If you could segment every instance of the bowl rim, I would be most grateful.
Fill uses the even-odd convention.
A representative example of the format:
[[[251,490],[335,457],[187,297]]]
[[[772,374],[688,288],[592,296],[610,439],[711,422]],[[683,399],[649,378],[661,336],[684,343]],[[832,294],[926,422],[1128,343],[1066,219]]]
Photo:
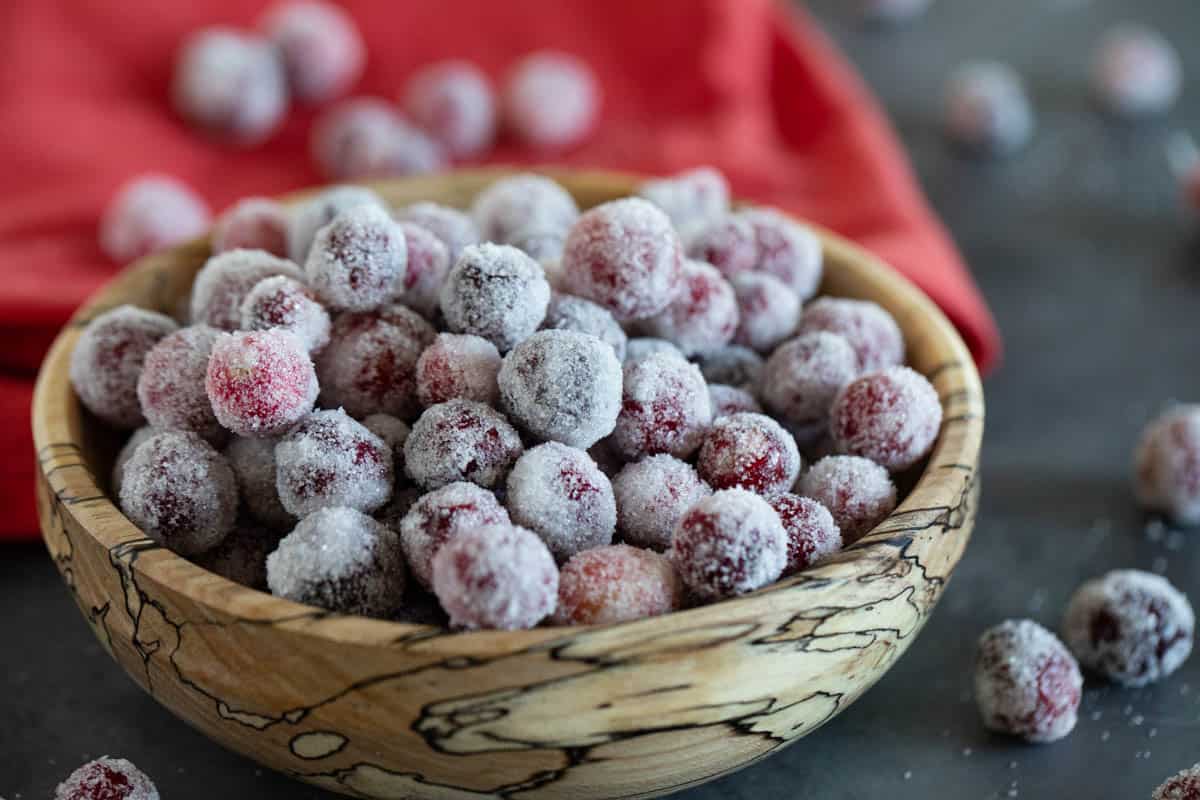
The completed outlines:
[[[305,605],[234,583],[149,540],[117,507],[85,462],[72,476],[72,493],[93,502],[64,504],[62,509],[105,550],[136,544],[145,547],[130,567],[149,585],[182,594],[214,616],[252,624],[264,624],[338,643],[392,646],[423,639],[431,647],[463,652],[477,649],[519,651],[588,629],[652,630],[664,624],[674,629],[738,618],[753,618],[782,604],[802,611],[804,586],[811,583],[851,582],[863,576],[852,567],[868,564],[882,568],[871,548],[887,546],[898,532],[916,530],[912,524],[900,524],[923,511],[957,508],[967,490],[935,483],[932,473],[939,469],[960,469],[972,475],[977,471],[983,432],[984,408],[982,382],[968,348],[942,311],[915,285],[876,256],[822,226],[783,212],[811,228],[819,236],[825,262],[837,261],[863,271],[880,292],[893,295],[915,311],[925,335],[938,340],[951,357],[926,375],[934,384],[943,373],[958,373],[953,393],[939,392],[944,421],[924,468],[903,501],[873,530],[826,562],[745,595],[655,617],[606,625],[546,626],[514,631],[455,631],[436,626],[347,615]],[[77,423],[91,419],[80,405],[66,376],[70,355],[80,331],[93,316],[112,307],[104,296],[138,277],[170,268],[183,255],[202,261],[209,248],[207,236],[136,261],[116,273],[83,303],[56,337],[39,370],[30,412],[40,481],[48,481],[56,447],[83,453]],[[482,184],[510,174],[534,172],[555,179],[568,187],[599,180],[630,195],[649,176],[627,172],[531,167],[487,167],[360,184],[387,194],[389,185],[432,186],[452,176]],[[280,196],[283,202],[296,202],[326,187],[314,187]],[[903,552],[888,552],[882,567],[902,559]],[[947,436],[947,425],[962,423],[961,436]],[[950,416],[950,403],[963,407]]]

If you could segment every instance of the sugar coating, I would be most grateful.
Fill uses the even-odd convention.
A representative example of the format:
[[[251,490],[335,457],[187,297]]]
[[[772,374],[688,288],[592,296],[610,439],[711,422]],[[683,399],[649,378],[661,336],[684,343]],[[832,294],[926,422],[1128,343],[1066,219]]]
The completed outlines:
[[[829,510],[816,500],[789,493],[782,493],[770,499],[771,505],[778,515],[787,535],[787,547],[788,559],[783,575],[789,575],[819,563],[842,548],[843,542],[841,533]]]
[[[385,413],[407,420],[416,416],[420,409],[416,394],[416,364],[421,354],[436,336],[434,328],[416,312],[399,304],[391,304],[373,312],[341,314],[333,324],[330,343],[317,357],[317,369],[320,379],[322,404],[328,407],[342,406],[352,416],[364,417],[374,413]]]
[[[285,509],[279,497],[277,486],[277,466],[275,452],[278,440],[274,438],[259,438],[237,437],[225,448],[224,455],[231,467],[236,478],[242,505],[256,522],[273,530],[290,531],[297,522],[296,516]]]
[[[983,632],[979,641],[974,676],[975,698],[984,724],[988,729],[1022,738],[1029,742],[1042,743],[1056,741],[1068,735],[1075,728],[1083,680],[1076,661],[1054,634],[1031,620],[1007,620]]]
[[[360,33],[352,18],[338,6],[317,0],[284,0],[271,7],[258,26],[278,49],[283,61],[289,86],[293,95],[303,102],[316,104],[328,101],[345,92],[359,79],[365,65],[366,50]]]
[[[255,285],[244,297],[240,307],[242,329],[251,331],[275,329],[285,331],[297,337],[311,353],[319,352],[330,340],[331,322],[329,314],[317,299],[313,291],[299,281],[282,275],[264,279]]]
[[[812,230],[778,211],[765,208],[756,208],[738,212],[739,216],[750,224],[754,232],[758,249],[758,259],[756,270],[767,273],[777,278],[794,291],[801,301],[806,301],[816,293],[823,274],[823,253],[820,240]]]
[[[713,418],[715,419],[735,413],[744,412],[762,413],[763,409],[753,395],[744,389],[723,384],[709,383],[708,388],[713,410]]]
[[[344,507],[330,507],[318,510],[304,517],[292,532],[282,539],[278,547],[267,559],[268,586],[273,594],[294,601],[342,613],[379,617],[386,617],[398,610],[402,603],[406,580],[406,575],[398,534],[358,510]]]
[[[1021,77],[1007,64],[995,62],[970,62],[956,69],[950,78],[945,92],[943,115],[943,127],[948,138],[960,147],[980,155],[1008,155],[1025,146],[1032,137],[1035,125],[1034,112]]]
[[[920,16],[927,11],[933,0],[858,0],[857,7],[861,19],[866,22],[873,23],[895,23],[908,21]]]
[[[698,456],[697,465],[700,476],[715,489],[741,488],[769,496],[786,491],[794,485],[800,472],[801,458],[794,438],[775,420],[765,415],[751,412],[741,412],[716,419],[708,430]]]
[[[485,243],[467,247],[447,276],[440,295],[440,307],[450,331],[477,335],[489,340],[502,352],[506,352],[538,329],[544,319],[550,296],[550,288],[538,263],[513,246]]]
[[[438,237],[448,248],[450,265],[455,263],[467,245],[480,243],[480,235],[474,219],[468,214],[458,209],[431,202],[420,202],[403,207],[397,211],[395,216],[398,221],[412,223],[428,230]]]
[[[680,608],[683,600],[683,585],[669,559],[657,552],[620,544],[600,547],[577,553],[560,570],[558,602],[552,621],[561,625],[586,625],[625,622],[665,614]]]
[[[635,361],[627,361],[624,368],[621,407],[611,438],[614,450],[629,462],[647,455],[665,453],[686,459],[699,447],[712,421],[712,407],[706,384],[698,367],[668,353],[657,353]]]
[[[369,513],[381,507],[391,496],[394,483],[393,451],[385,442],[340,409],[315,411],[279,440],[275,450],[277,491],[283,507],[297,517],[303,517],[323,508],[341,506]]]
[[[253,145],[268,139],[281,124],[288,107],[288,89],[283,64],[271,43],[262,38],[225,27],[209,27],[191,34],[185,39],[176,63],[171,91],[174,108],[186,120],[204,132],[241,145]]]
[[[595,336],[568,330],[542,330],[517,345],[504,359],[498,377],[502,406],[512,419],[535,436],[586,449],[613,431],[621,405],[622,367],[610,346]]]
[[[480,240],[522,247],[536,241],[541,252],[533,257],[558,257],[569,230],[579,217],[579,210],[573,198],[563,187],[547,177],[533,174],[519,174],[497,180],[478,194],[471,209]]]
[[[489,629],[512,630],[532,627],[554,611],[557,600],[559,574],[553,558],[543,542],[531,531],[512,525],[492,525],[464,530],[446,542],[433,558],[432,571],[433,590],[454,627],[469,629]]]
[[[608,343],[613,349],[618,361],[624,361],[628,339],[625,332],[609,311],[601,306],[588,300],[568,294],[555,292],[552,296],[542,327],[548,329],[569,330],[593,335]]]
[[[762,587],[780,577],[787,563],[787,534],[777,514],[762,497],[741,489],[729,489],[715,492],[692,507],[684,516],[675,530],[668,556],[691,591],[702,598],[711,600],[743,594]]]
[[[149,777],[128,760],[104,756],[79,767],[63,782],[58,785],[55,791],[55,800],[160,800],[159,792]]]
[[[458,398],[471,400],[489,405],[496,405],[499,397],[497,375],[501,367],[501,358],[495,346],[485,339],[474,335],[440,333],[431,345],[423,351],[416,365],[416,391],[421,404],[427,407]]]
[[[757,393],[764,365],[763,357],[750,348],[740,345],[730,345],[701,354],[698,358],[699,364],[704,378],[711,383],[725,384],[742,388]]]
[[[178,325],[167,316],[128,305],[123,305],[96,316],[79,336],[71,355],[69,377],[80,402],[92,413],[111,426],[122,429],[133,429],[146,422],[137,396],[137,386],[146,356],[158,341],[176,330]]]
[[[237,485],[231,466],[206,442],[192,432],[169,431],[156,433],[140,445],[126,464],[120,494],[120,504],[125,515],[149,537],[183,556],[194,555],[216,546],[229,532],[235,523],[238,505]]]
[[[405,447],[406,468],[410,477],[426,490],[432,491],[453,482],[467,481],[489,488],[500,485],[511,467],[524,450],[519,434],[501,413],[483,404],[466,400],[456,399],[427,408],[414,425]]]
[[[600,88],[588,64],[571,54],[543,49],[525,56],[510,71],[506,79],[501,99],[504,121],[509,130],[526,145],[544,149],[561,149],[577,144],[591,131],[599,114]]]
[[[490,82],[480,69],[468,61],[450,60],[431,64],[422,68],[411,77],[404,92],[403,103],[406,114],[442,145],[445,151],[454,158],[468,158],[482,153],[490,147],[495,137],[497,122],[496,102]]]
[[[700,501],[712,494],[711,488],[701,480],[693,466],[670,455],[661,454],[649,456],[624,466],[611,481],[617,508],[618,531],[626,542],[637,546],[662,551],[668,549],[675,529],[687,511]]]
[[[843,336],[823,331],[800,335],[780,345],[771,355],[764,366],[760,390],[764,404],[776,416],[795,426],[827,426],[832,403],[838,392],[858,375],[858,361],[856,353]]]
[[[620,321],[646,319],[664,310],[682,288],[683,255],[681,242],[668,217],[653,204],[640,198],[624,198],[599,205],[584,213],[570,229],[564,247],[562,262],[566,281],[580,295],[605,307]]]
[[[441,289],[453,263],[446,244],[431,231],[417,224],[409,222],[401,222],[397,224],[405,237],[407,253],[407,269],[401,286],[400,301],[427,318],[433,318],[438,310]]]
[[[1196,764],[1174,775],[1166,780],[1154,791],[1151,800],[1200,800],[1200,764]]]
[[[260,250],[239,250],[225,251],[208,259],[195,278],[190,298],[190,319],[193,324],[204,324],[225,330],[238,330],[241,326],[241,303],[252,288],[265,278],[282,275],[298,281],[303,281],[303,274],[295,263]]]
[[[372,190],[358,186],[334,186],[320,192],[298,206],[293,211],[289,228],[288,253],[292,261],[298,264],[305,264],[313,240],[319,230],[327,225],[342,212],[359,205],[375,205],[386,208],[384,201]]]
[[[1138,500],[1146,508],[1165,514],[1179,524],[1190,526],[1200,524],[1200,405],[1180,405],[1169,410],[1150,423],[1142,433],[1134,454],[1133,483]]]
[[[381,99],[362,97],[343,101],[322,114],[314,123],[311,141],[311,150],[316,165],[327,176],[336,180],[364,180],[427,173],[441,168],[445,162],[444,155],[436,142],[422,131],[404,119],[392,105]]]
[[[693,230],[687,240],[687,256],[711,264],[727,278],[757,268],[760,258],[759,244],[754,227],[749,220],[738,214],[728,214],[709,220]]]
[[[665,354],[686,361],[686,358],[676,345],[666,340],[653,337],[635,337],[627,339],[624,362],[628,363],[640,360],[654,354]]]
[[[1092,87],[1097,99],[1108,112],[1121,116],[1134,117],[1164,113],[1174,105],[1182,91],[1183,71],[1179,53],[1160,32],[1139,24],[1125,23],[1113,27],[1106,33],[1095,54],[1092,66]]]
[[[714,350],[729,344],[739,329],[739,321],[744,327],[749,321],[739,319],[739,299],[734,288],[715,267],[699,261],[685,260],[682,269],[682,285],[674,300],[661,312],[640,323],[640,329],[651,336],[672,341],[686,357]]]
[[[1186,596],[1161,576],[1137,570],[1125,569],[1112,571],[1083,583],[1069,600],[1062,624],[1063,638],[1082,666],[1121,686],[1143,687],[1167,677],[1182,665],[1192,650],[1195,621],[1193,610]]]
[[[221,425],[241,436],[270,437],[283,433],[311,411],[318,395],[317,375],[305,345],[289,332],[277,330],[221,334],[213,345],[207,367],[205,386],[214,414]]]
[[[226,435],[214,412],[205,388],[207,367],[212,349],[221,332],[208,326],[198,325],[178,330],[162,338],[145,356],[142,371],[137,383],[137,395],[148,424],[164,430],[186,430],[195,432],[207,440],[220,445]]]
[[[859,378],[844,387],[835,398],[830,413],[830,431],[840,452],[866,457],[895,473],[913,466],[930,452],[937,437],[942,419],[942,409],[937,392],[924,376],[907,367],[892,367]]]
[[[761,272],[742,272],[732,277],[730,282],[735,293],[739,322],[734,339],[736,343],[762,353],[768,353],[794,333],[801,315],[801,305],[799,297],[783,282],[769,274]]]
[[[455,482],[423,495],[413,503],[400,522],[398,528],[405,558],[414,576],[423,587],[432,590],[432,560],[444,543],[460,532],[493,525],[506,525],[510,523],[509,514],[490,491],[468,482]]]
[[[702,166],[679,173],[669,177],[643,182],[638,191],[639,196],[653,203],[665,212],[678,230],[685,231],[727,215],[730,207],[730,192],[728,183],[721,171],[709,166]]]
[[[341,212],[327,225],[319,230],[314,238],[305,263],[305,272],[309,284],[323,302],[334,309],[353,311],[371,311],[385,304],[403,290],[407,268],[407,245],[405,233],[393,220],[387,210],[372,204],[354,206]]]
[[[557,561],[561,563],[579,552],[611,543],[617,517],[614,493],[609,480],[585,451],[556,442],[548,442],[526,451],[517,461],[508,476],[506,505],[514,523],[530,529],[544,541]]]
[[[365,417],[362,421],[363,426],[372,433],[379,437],[392,452],[393,458],[395,483],[398,486],[406,480],[404,453],[404,447],[411,432],[410,426],[402,420],[387,414],[377,413]]]
[[[211,213],[203,199],[177,178],[158,174],[145,174],[125,183],[109,202],[102,217],[99,230],[99,246],[113,261],[125,263],[202,235],[210,224]]]
[[[135,430],[129,437],[118,453],[114,461],[111,476],[111,497],[119,498],[124,476],[125,467],[140,445],[159,432],[148,424]]]
[[[217,546],[195,557],[195,564],[226,579],[250,588],[268,590],[266,561],[269,554],[277,548],[282,537],[280,533],[254,525],[239,523]]]
[[[893,317],[880,306],[870,301],[841,298],[822,297],[805,306],[798,330],[800,334],[825,331],[843,336],[856,351],[861,373],[872,372],[903,363],[905,346],[903,336]]]
[[[798,485],[799,493],[819,502],[829,510],[841,532],[846,545],[854,543],[881,522],[895,509],[897,502],[897,490],[886,469],[868,459],[854,456],[833,455],[820,458],[802,477]]]
[[[238,249],[255,249],[265,251],[280,257],[288,257],[288,234],[290,219],[287,210],[280,204],[270,199],[258,197],[249,197],[240,200],[220,215],[213,227],[211,241],[213,253],[218,253]]]

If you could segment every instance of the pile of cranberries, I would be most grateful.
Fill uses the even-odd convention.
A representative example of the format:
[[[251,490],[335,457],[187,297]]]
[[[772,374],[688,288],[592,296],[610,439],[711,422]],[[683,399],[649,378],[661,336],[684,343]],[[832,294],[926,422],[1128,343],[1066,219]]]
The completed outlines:
[[[813,296],[822,275],[821,247],[810,229],[769,209],[731,210],[726,180],[710,168],[645,183],[639,194],[581,211],[569,193],[548,178],[527,173],[499,179],[480,193],[469,213],[427,202],[394,210],[368,189],[336,186],[289,210],[249,200],[237,207],[263,224],[224,224],[216,233],[238,246],[215,253],[196,276],[185,324],[159,313],[123,305],[95,317],[74,348],[70,374],[80,401],[101,421],[133,432],[111,476],[122,509],[149,537],[215,571],[294,600],[342,612],[401,619],[431,591],[455,628],[509,628],[631,620],[752,591],[816,563],[872,530],[897,504],[892,474],[918,466],[934,445],[943,412],[928,380],[902,364],[905,343],[893,317],[873,302]],[[831,453],[805,470],[804,453]]]

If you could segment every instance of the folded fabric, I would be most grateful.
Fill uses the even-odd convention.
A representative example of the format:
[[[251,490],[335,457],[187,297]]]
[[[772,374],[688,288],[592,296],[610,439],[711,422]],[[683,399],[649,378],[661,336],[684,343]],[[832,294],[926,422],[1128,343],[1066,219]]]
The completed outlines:
[[[700,164],[713,164],[728,175],[737,194],[787,209],[847,235],[874,251],[927,291],[959,328],[983,369],[995,364],[1001,346],[992,318],[947,235],[923,200],[901,149],[877,105],[845,62],[805,14],[769,0],[505,0],[408,0],[402,3],[344,2],[368,41],[369,66],[355,93],[395,98],[412,70],[433,60],[468,57],[498,80],[519,55],[548,46],[576,53],[594,67],[605,95],[602,122],[584,145],[554,158],[555,162],[662,174]],[[308,154],[308,132],[317,110],[296,108],[271,142],[249,150],[233,149],[198,136],[174,115],[166,99],[175,50],[186,33],[210,24],[250,27],[266,5],[242,0],[207,0],[185,4],[124,4],[116,15],[109,0],[10,0],[0,15],[0,43],[7,65],[0,83],[0,168],[6,190],[0,195],[0,326],[6,346],[0,353],[0,406],[9,411],[0,427],[9,458],[0,497],[9,511],[0,522],[0,538],[34,536],[33,458],[27,412],[34,373],[49,341],[75,308],[117,269],[98,249],[95,230],[101,210],[119,184],[142,171],[170,172],[194,186],[218,211],[243,195],[277,193],[321,182]],[[503,142],[486,159],[496,163],[534,164],[546,157]]]

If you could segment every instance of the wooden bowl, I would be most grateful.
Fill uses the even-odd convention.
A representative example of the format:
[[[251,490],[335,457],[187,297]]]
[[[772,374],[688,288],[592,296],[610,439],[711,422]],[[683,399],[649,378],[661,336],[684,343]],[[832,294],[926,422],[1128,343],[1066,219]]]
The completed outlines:
[[[331,790],[371,798],[463,798],[519,792],[521,797],[613,798],[657,795],[699,784],[763,758],[832,719],[878,680],[913,641],[940,595],[968,540],[975,514],[983,409],[981,384],[967,349],[941,312],[919,291],[872,256],[832,234],[822,233],[827,264],[823,292],[875,300],[895,315],[907,339],[909,364],[933,380],[944,406],[944,423],[929,463],[898,510],[865,538],[827,563],[747,596],[658,618],[607,626],[468,633],[338,615],[280,599],[225,581],[154,543],[122,515],[107,496],[108,477],[119,438],[82,412],[68,381],[68,359],[81,329],[96,313],[124,302],[173,313],[209,251],[201,241],[137,262],[92,298],[58,337],[42,367],[33,404],[33,427],[39,465],[39,513],[46,543],[85,618],[110,654],[158,701],[208,736],[270,767]],[[462,206],[503,171],[491,170],[400,180],[375,186],[393,205],[427,199]],[[551,172],[585,207],[632,192],[638,179],[609,173]]]

